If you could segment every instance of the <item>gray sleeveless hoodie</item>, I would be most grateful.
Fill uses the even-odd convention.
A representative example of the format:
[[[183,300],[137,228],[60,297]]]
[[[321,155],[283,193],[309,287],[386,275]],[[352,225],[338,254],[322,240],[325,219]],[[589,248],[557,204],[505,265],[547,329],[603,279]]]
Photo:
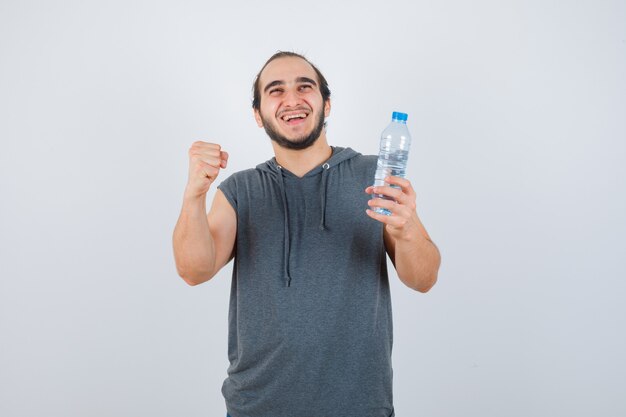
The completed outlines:
[[[333,155],[328,161],[300,178],[279,166],[274,158],[251,169],[232,174],[219,187],[237,213],[237,233],[229,312],[228,356],[230,363],[222,389],[228,412],[233,417],[393,417],[391,352],[392,348],[392,315],[382,225],[366,216],[368,195],[363,190],[374,181],[376,156],[364,156],[348,148],[333,148]]]

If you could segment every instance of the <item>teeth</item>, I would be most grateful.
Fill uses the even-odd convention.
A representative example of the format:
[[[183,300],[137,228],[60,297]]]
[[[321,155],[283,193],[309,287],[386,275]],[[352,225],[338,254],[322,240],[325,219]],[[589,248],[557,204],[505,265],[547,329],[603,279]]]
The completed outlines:
[[[307,115],[305,113],[302,113],[298,114],[293,114],[284,116],[283,119],[284,121],[288,121],[294,118],[305,118]]]

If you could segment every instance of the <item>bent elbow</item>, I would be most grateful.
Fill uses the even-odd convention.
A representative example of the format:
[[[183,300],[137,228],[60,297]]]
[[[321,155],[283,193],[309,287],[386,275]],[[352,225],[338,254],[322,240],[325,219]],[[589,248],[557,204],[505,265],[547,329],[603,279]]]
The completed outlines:
[[[417,282],[417,286],[413,289],[422,293],[427,293],[436,283],[438,279],[438,274],[441,263],[441,258],[438,251],[437,254],[436,266],[433,269],[432,268],[425,278]]]
[[[413,287],[412,288],[417,291],[421,293],[425,293],[429,292],[436,283],[437,281],[437,274],[436,274],[427,280],[422,281]]]
[[[181,277],[185,283],[189,285],[190,286],[195,286],[201,283],[200,281],[197,281],[187,275],[181,275]]]
[[[211,279],[215,275],[205,272],[192,272],[181,268],[177,268],[178,275],[184,280],[184,282],[190,286],[195,286],[205,282]]]

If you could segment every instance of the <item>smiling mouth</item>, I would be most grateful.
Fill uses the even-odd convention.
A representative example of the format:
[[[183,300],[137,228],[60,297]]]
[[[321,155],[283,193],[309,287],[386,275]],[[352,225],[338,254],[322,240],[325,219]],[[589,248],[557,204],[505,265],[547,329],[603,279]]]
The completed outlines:
[[[298,124],[305,120],[308,116],[309,114],[306,112],[291,112],[280,117],[280,119],[284,122],[289,125],[293,125]]]

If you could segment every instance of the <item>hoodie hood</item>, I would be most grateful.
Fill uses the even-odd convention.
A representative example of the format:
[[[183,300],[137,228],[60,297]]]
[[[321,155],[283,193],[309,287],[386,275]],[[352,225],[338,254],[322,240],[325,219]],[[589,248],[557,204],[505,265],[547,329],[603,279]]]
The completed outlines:
[[[284,177],[296,177],[295,175],[278,164],[275,157],[263,163],[258,165],[256,169],[270,174],[275,180],[279,188],[279,194],[282,200],[284,226],[283,267],[287,288],[291,283],[291,277],[289,265],[290,237],[290,231],[287,202],[287,198]],[[331,156],[327,161],[308,172],[302,178],[321,175],[321,184],[319,192],[321,204],[320,220],[319,227],[321,231],[326,230],[326,218],[327,190],[328,178],[336,171],[334,167],[360,154],[350,148],[332,147],[333,152]]]

